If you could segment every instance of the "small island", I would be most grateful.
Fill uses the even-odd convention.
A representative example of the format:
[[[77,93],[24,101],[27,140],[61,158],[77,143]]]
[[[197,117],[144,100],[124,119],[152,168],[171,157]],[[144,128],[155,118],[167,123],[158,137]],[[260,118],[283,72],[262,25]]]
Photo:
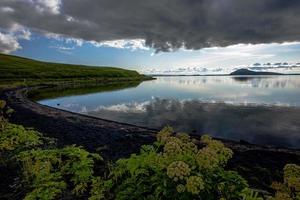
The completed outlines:
[[[282,75],[284,74],[273,72],[259,72],[253,71],[243,68],[244,69],[239,69],[229,74],[234,76],[237,75]]]

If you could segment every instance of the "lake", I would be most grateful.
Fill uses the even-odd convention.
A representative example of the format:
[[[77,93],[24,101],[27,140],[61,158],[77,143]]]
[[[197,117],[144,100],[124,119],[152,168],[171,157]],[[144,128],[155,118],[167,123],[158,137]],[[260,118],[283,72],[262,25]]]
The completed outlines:
[[[300,148],[300,76],[244,76],[240,77],[224,76],[179,76],[159,77],[155,80],[144,82],[123,87],[114,87],[109,90],[94,90],[84,93],[70,92],[66,94],[58,91],[51,97],[38,100],[39,103],[53,107],[115,121],[147,127],[160,129],[166,125],[172,125],[176,131],[183,131],[195,134],[208,134],[215,137],[234,140],[243,140],[256,144],[280,146],[281,147]]]

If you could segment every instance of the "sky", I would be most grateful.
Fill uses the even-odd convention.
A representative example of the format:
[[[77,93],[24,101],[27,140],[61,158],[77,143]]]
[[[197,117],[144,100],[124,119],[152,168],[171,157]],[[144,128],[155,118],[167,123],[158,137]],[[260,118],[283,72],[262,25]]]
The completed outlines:
[[[246,67],[254,70],[269,71],[275,71],[287,73],[300,73],[300,0],[262,0],[258,1],[246,0],[155,0],[148,1],[132,0],[20,0],[0,0],[0,52],[15,55],[46,61],[102,66],[115,66],[137,70],[143,73],[154,74],[196,74],[229,73],[233,70]]]

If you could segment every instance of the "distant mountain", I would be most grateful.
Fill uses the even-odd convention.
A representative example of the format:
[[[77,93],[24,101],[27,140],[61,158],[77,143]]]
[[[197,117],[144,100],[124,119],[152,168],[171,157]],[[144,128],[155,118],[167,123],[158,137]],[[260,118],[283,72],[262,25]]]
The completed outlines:
[[[283,74],[272,72],[259,72],[253,71],[246,69],[239,69],[235,71],[229,74],[232,75],[281,75]]]

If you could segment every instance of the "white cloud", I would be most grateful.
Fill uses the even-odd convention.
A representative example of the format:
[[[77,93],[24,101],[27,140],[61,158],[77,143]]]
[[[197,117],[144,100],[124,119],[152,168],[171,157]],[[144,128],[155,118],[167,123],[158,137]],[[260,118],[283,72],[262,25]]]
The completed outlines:
[[[66,39],[66,43],[70,44],[68,43],[73,43],[77,46],[82,46],[84,42],[82,39],[68,38]]]
[[[206,48],[199,50],[190,51],[180,50],[171,54],[167,53],[152,54],[144,65],[144,69],[149,73],[158,73],[167,69],[172,70],[172,72],[178,71],[185,74],[189,66],[190,67],[197,67],[196,71],[190,72],[193,74],[205,73],[201,70],[207,69],[207,73],[230,73],[234,68],[249,67],[253,64],[258,62],[261,63],[266,63],[287,62],[291,64],[300,63],[299,57],[300,49],[300,42],[287,42],[281,44],[277,43],[263,44],[243,44],[233,45],[226,47],[218,47]],[[184,68],[186,71],[178,70],[180,68]]]
[[[66,37],[62,35],[50,33],[46,33],[45,36],[49,39],[54,39],[58,41],[67,43],[68,44],[72,44],[72,43],[76,45],[77,46],[82,46],[84,42],[82,39],[72,38]]]
[[[120,40],[116,40],[100,42],[94,41],[85,41],[81,39],[73,38],[69,38],[62,35],[50,33],[45,33],[45,36],[50,39],[54,39],[61,42],[65,42],[67,44],[73,44],[76,46],[81,46],[84,44],[90,44],[96,47],[107,47],[121,49],[128,49],[133,51],[138,50],[150,50],[150,48],[145,45],[145,40],[141,39],[136,39]]]
[[[6,6],[4,7],[0,7],[0,11],[6,13],[13,13],[14,11],[14,9],[10,7]]]
[[[0,31],[0,52],[8,54],[12,52],[22,48],[20,44],[19,45],[19,40],[30,40],[31,36],[31,32],[22,26],[18,25],[19,24],[15,24],[9,28],[8,31],[1,31],[1,28]]]
[[[227,74],[239,68],[248,68],[257,71],[273,71],[281,73],[300,73],[299,56],[295,56],[299,53],[300,42],[288,42],[280,44],[278,43],[264,44],[259,44],[255,45],[251,44],[243,44],[233,45],[226,47],[220,47],[206,48],[196,51],[183,51],[181,50],[172,54],[162,53],[158,55],[154,54],[148,62],[151,63],[162,63],[161,66],[157,67],[148,66],[140,70],[141,73],[152,74]],[[261,66],[254,66],[255,63],[261,63]],[[282,65],[275,64],[281,62]],[[285,65],[282,63],[288,63]],[[271,64],[266,65],[267,63]]]
[[[98,47],[108,47],[122,49],[128,49],[135,50],[139,49],[144,50],[149,50],[149,46],[148,48],[145,44],[145,40],[141,39],[131,39],[129,40],[116,40],[100,42],[92,41],[90,43],[95,46]]]
[[[147,101],[144,101],[146,102],[138,103],[139,102],[123,103],[114,105],[104,106],[100,106],[93,110],[94,112],[98,112],[103,110],[105,111],[109,111],[126,112],[131,112],[138,113],[145,112],[146,110],[146,106],[151,102]]]
[[[18,39],[13,36],[14,35],[8,34],[4,34],[0,32],[0,52],[3,53],[8,54],[19,49],[21,49],[21,47],[17,40]]]
[[[61,0],[29,0],[30,3],[34,5],[36,9],[40,12],[48,12],[54,14],[60,14],[60,12]],[[22,1],[28,2],[28,0],[24,0]]]
[[[75,48],[74,46],[70,47],[57,45],[58,46],[51,46],[49,47],[58,50],[56,51],[66,54],[72,54],[72,50],[76,49]]]
[[[29,30],[18,24],[14,24],[10,27],[9,32],[13,35],[18,39],[30,40],[31,36],[31,32]]]

